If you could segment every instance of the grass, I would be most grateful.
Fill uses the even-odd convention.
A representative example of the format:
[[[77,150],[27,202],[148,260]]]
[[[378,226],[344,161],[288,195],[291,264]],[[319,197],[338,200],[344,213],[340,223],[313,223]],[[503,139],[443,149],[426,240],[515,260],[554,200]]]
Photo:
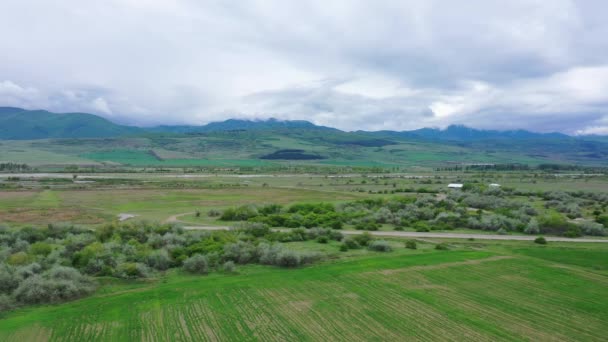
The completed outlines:
[[[440,251],[425,248],[415,251],[400,248],[388,254],[364,252],[302,269],[289,270],[260,266],[241,267],[236,275],[214,273],[206,277],[188,276],[173,271],[152,282],[110,282],[92,297],[60,305],[35,307],[11,312],[0,320],[0,339],[5,341],[28,340],[304,340],[515,340],[603,340],[608,319],[608,275],[603,272],[568,264],[568,268],[558,267],[552,255],[563,254],[562,248],[523,248],[522,244],[490,245],[476,251],[463,243],[456,250]],[[580,254],[597,251],[574,247]],[[521,250],[535,251],[533,256]]]

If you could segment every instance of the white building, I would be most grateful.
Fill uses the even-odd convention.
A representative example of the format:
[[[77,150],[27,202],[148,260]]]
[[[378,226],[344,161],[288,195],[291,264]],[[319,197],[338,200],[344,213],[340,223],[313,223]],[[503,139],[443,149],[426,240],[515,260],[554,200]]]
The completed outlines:
[[[495,183],[491,183],[493,184],[489,184],[489,187],[496,188],[501,186],[502,185]]]
[[[452,184],[448,184],[448,188],[455,189],[461,189],[463,186],[463,184],[457,183],[450,183]]]

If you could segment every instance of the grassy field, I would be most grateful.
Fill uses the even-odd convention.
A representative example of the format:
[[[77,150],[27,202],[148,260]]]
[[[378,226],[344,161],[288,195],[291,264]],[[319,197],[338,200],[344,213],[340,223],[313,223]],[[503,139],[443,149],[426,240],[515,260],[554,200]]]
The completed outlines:
[[[339,202],[371,197],[376,198],[398,196],[390,193],[393,189],[405,188],[438,190],[445,189],[447,183],[472,180],[489,183],[494,182],[523,190],[544,191],[551,190],[608,192],[608,182],[606,177],[555,177],[551,176],[535,177],[528,173],[493,173],[481,176],[475,174],[426,172],[417,174],[371,175],[361,175],[357,174],[332,176],[301,174],[250,175],[174,174],[79,174],[77,179],[90,183],[80,184],[71,182],[72,174],[62,175],[67,178],[52,178],[57,176],[51,175],[38,179],[22,177],[20,182],[3,182],[0,175],[0,186],[11,183],[15,188],[0,190],[0,222],[23,224],[35,223],[44,224],[51,222],[97,223],[114,218],[120,213],[126,212],[137,215],[139,219],[164,220],[171,216],[189,213],[199,210],[204,213],[211,209],[220,209],[247,204],[310,202]],[[186,221],[208,224],[212,221],[204,215],[201,219],[191,220],[191,216],[183,216]]]
[[[570,340],[605,341],[605,328],[608,324],[608,251],[602,246],[563,245],[535,247],[525,243],[493,243],[459,242],[449,251],[436,251],[424,244],[416,251],[399,248],[387,255],[363,251],[310,267],[291,270],[260,266],[241,267],[236,274],[214,274],[202,277],[172,272],[150,282],[126,282],[110,281],[92,297],[64,304],[28,308],[9,313],[0,320],[0,339],[4,341],[131,340],[209,341],[220,340],[339,340],[348,341],[371,340],[466,340],[471,341]]]

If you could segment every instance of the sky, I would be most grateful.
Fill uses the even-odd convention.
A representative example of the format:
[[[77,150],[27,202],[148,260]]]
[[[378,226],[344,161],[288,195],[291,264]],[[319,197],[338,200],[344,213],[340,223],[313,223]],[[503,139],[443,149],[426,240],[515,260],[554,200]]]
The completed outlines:
[[[90,112],[120,123],[144,126],[163,124],[201,124],[230,118],[304,120],[345,130],[404,130],[460,124],[483,129],[525,129],[542,132],[556,131],[572,134],[608,134],[608,1],[600,0],[459,0],[403,0],[391,1],[345,0],[293,1],[115,0],[93,1],[71,0],[1,0],[0,5],[0,105],[63,112]]]

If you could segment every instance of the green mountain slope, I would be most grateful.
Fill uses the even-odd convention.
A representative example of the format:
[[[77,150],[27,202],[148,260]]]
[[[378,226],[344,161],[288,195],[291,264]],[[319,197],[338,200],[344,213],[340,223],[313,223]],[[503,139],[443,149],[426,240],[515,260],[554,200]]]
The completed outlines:
[[[307,121],[280,121],[275,119],[263,121],[231,120],[200,126],[166,126],[151,128],[137,128],[118,125],[94,115],[81,113],[55,114],[44,111],[30,111],[16,108],[0,107],[0,162],[19,162],[34,165],[64,165],[68,164],[91,165],[109,165],[181,167],[269,166],[285,164],[378,167],[439,167],[478,163],[515,164],[570,164],[608,166],[608,140],[604,137],[573,137],[557,133],[544,134],[525,131],[492,131],[478,130],[462,126],[452,126],[444,130],[427,129],[405,132],[384,131],[374,132],[345,132],[333,128],[317,126]]]
[[[18,108],[6,107],[0,107],[0,139],[11,140],[26,140],[52,138],[112,137],[143,132],[140,128],[118,125],[96,115],[82,113],[77,113],[57,114],[42,110],[26,110]]]

